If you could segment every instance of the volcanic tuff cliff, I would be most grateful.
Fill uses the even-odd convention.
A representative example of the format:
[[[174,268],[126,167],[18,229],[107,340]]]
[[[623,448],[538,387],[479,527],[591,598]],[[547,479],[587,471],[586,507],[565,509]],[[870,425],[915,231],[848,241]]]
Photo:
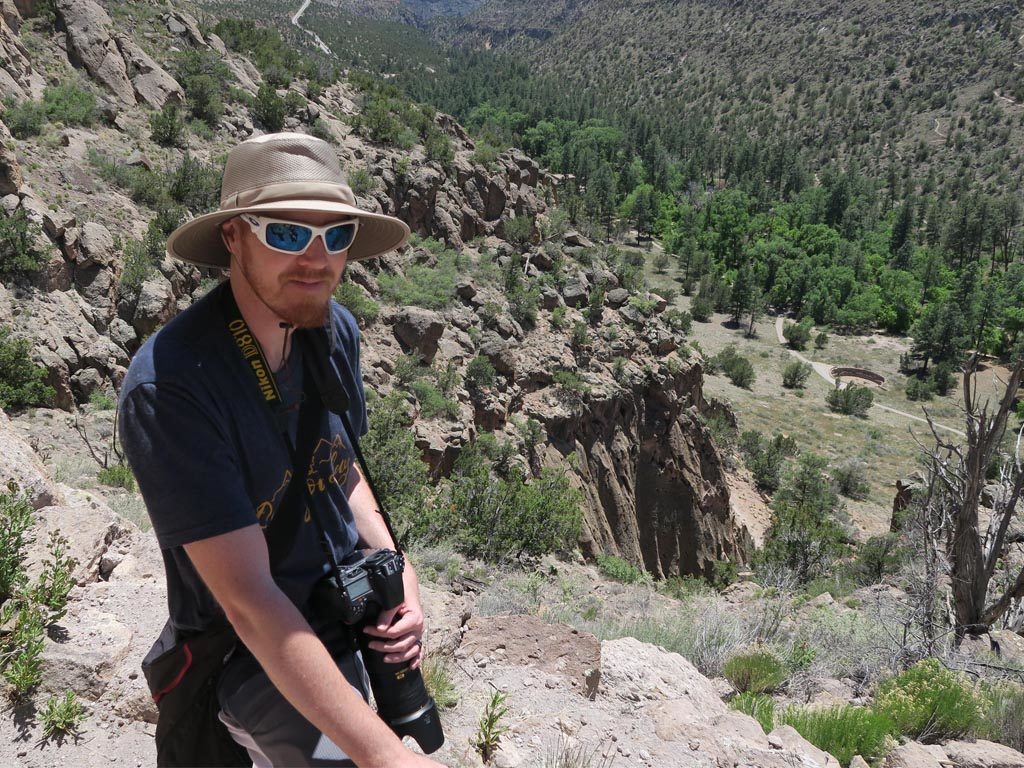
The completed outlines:
[[[511,150],[488,166],[473,159],[473,142],[453,119],[438,114],[436,125],[451,140],[455,155],[449,169],[428,161],[421,146],[405,152],[373,145],[355,135],[345,119],[357,112],[360,94],[345,81],[327,88],[286,126],[305,131],[318,119],[335,139],[344,167],[370,170],[376,179],[361,195],[362,205],[402,217],[419,236],[436,238],[465,253],[471,268],[456,288],[457,300],[440,310],[388,307],[364,329],[367,350],[363,363],[368,384],[385,393],[394,385],[397,357],[414,350],[440,369],[451,363],[460,372],[478,354],[490,359],[499,376],[483,393],[458,390],[459,420],[417,419],[418,444],[437,474],[448,471],[460,447],[486,429],[515,436],[514,417],[531,416],[543,424],[547,438],[540,462],[560,466],[575,451],[574,473],[586,495],[584,553],[615,552],[658,575],[707,572],[716,558],[744,559],[750,550],[750,535],[731,518],[722,464],[702,424],[700,360],[679,349],[681,340],[662,316],[666,303],[655,296],[639,296],[652,310],[637,311],[615,273],[614,254],[561,230],[542,242],[536,225],[529,243],[514,247],[502,239],[506,224],[516,216],[544,222],[553,184],[531,158]],[[119,3],[58,0],[55,32],[28,21],[30,50],[18,32],[27,4],[2,3],[0,95],[21,99],[42,93],[44,85],[77,80],[99,94],[102,124],[78,128],[49,127],[38,139],[14,140],[0,124],[0,187],[7,216],[21,209],[36,226],[36,246],[48,255],[43,271],[31,282],[0,284],[0,322],[32,340],[35,358],[46,367],[60,407],[68,410],[117,385],[140,341],[183,308],[208,284],[198,270],[165,259],[134,293],[122,286],[124,244],[142,237],[151,212],[99,176],[92,150],[136,166],[167,170],[180,161],[181,150],[159,147],[150,140],[147,109],[182,100],[182,89],[171,74],[177,49],[210,47],[230,66],[237,88],[254,95],[260,73],[187,13],[159,4],[134,3],[131,14]],[[522,259],[524,276],[540,285],[540,315],[533,329],[513,321],[503,285],[486,277],[488,268],[506,269],[512,259]],[[249,107],[235,101],[208,138],[189,137],[190,157],[215,162],[228,147],[258,130]],[[381,298],[380,278],[437,262],[433,250],[417,246],[349,274],[368,296]],[[567,329],[586,322],[582,311],[594,291],[607,292],[602,319],[590,322],[587,341],[573,345]],[[578,372],[586,387],[573,394],[553,385],[552,373],[560,369]]]

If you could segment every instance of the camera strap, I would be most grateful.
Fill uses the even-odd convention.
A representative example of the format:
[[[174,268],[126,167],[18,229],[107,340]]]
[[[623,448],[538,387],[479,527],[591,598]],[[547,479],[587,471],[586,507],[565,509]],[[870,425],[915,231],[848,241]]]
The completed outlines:
[[[223,292],[223,308],[227,328],[252,374],[260,395],[267,404],[275,425],[282,436],[292,465],[292,473],[286,490],[271,521],[264,529],[271,563],[281,563],[291,550],[304,517],[303,501],[309,504],[311,516],[315,514],[306,483],[306,474],[319,438],[322,412],[318,405],[319,399],[308,374],[303,376],[303,393],[299,411],[296,439],[293,444],[289,434],[287,412],[272,372],[259,342],[251,332],[236,303],[231,289],[228,285]]]
[[[340,417],[350,443],[372,494],[377,504],[377,509],[394,544],[396,553],[402,554],[402,546],[392,524],[390,517],[384,507],[382,496],[378,493],[365,457],[361,450],[358,437],[352,427],[348,415],[349,398],[343,387],[338,373],[333,364],[326,332],[323,328],[305,329],[300,341],[305,345],[303,358],[308,362],[307,372],[312,373],[312,377],[325,407]]]

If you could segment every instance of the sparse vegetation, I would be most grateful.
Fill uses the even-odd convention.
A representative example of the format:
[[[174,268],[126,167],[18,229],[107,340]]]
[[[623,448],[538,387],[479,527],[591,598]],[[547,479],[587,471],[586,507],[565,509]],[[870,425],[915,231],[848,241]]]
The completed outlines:
[[[756,649],[752,651],[734,655],[727,660],[723,667],[723,675],[740,694],[748,693],[759,694],[771,693],[784,683],[787,675],[784,665],[771,651],[764,649]]]
[[[56,737],[67,734],[75,734],[86,716],[85,708],[72,690],[67,690],[62,698],[54,696],[49,698],[40,714],[43,726],[43,731],[46,738]]]
[[[973,732],[981,723],[981,710],[980,703],[968,681],[957,673],[945,668],[938,659],[930,658],[919,662],[907,671],[881,683],[876,695],[875,706],[878,711],[888,716],[894,722],[899,733],[925,743],[961,738]]]
[[[508,710],[505,704],[506,694],[495,691],[488,702],[480,719],[473,743],[485,764],[490,763],[500,745],[501,737],[510,729],[503,721],[508,714]]]

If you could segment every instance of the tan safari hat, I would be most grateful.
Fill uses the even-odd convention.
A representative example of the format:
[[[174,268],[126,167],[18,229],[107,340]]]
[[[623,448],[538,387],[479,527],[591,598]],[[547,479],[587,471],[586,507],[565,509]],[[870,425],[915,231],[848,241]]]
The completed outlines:
[[[288,132],[263,135],[238,144],[228,155],[222,181],[220,206],[218,210],[195,218],[178,227],[168,238],[166,247],[169,256],[204,267],[225,268],[229,267],[230,255],[221,238],[220,224],[243,213],[264,213],[287,218],[287,213],[306,212],[328,212],[360,218],[358,232],[349,250],[348,260],[353,261],[378,256],[401,246],[407,241],[411,230],[398,218],[357,209],[354,194],[346,182],[336,154],[327,142],[305,134]]]

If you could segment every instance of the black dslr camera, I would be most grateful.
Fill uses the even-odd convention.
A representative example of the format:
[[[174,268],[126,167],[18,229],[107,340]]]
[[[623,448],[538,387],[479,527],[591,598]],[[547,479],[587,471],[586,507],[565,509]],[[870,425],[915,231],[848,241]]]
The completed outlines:
[[[335,618],[354,629],[370,680],[379,715],[399,737],[411,736],[425,753],[433,753],[444,743],[444,737],[435,703],[426,690],[420,669],[411,669],[405,664],[384,663],[384,654],[369,647],[368,643],[372,638],[362,631],[362,627],[375,622],[380,612],[397,606],[404,601],[403,571],[405,558],[394,550],[378,549],[357,551],[340,566],[337,573],[327,576],[318,583],[313,594],[313,608],[323,618]]]

